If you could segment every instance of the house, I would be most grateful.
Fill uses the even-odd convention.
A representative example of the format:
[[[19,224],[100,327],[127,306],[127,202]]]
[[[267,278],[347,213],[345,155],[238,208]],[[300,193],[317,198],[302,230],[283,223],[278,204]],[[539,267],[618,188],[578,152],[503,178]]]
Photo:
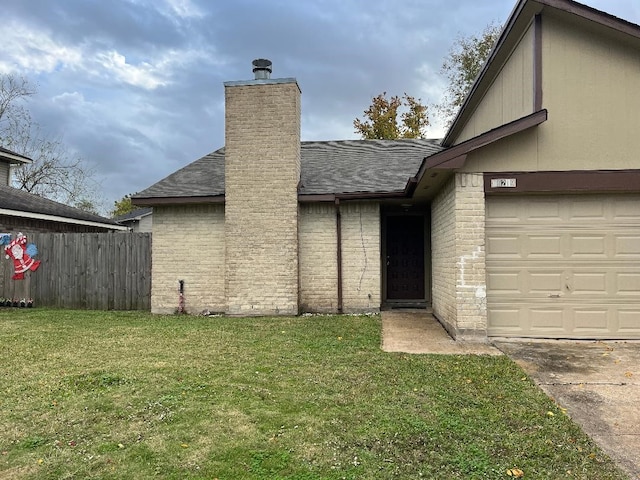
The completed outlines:
[[[45,198],[22,191],[11,186],[11,168],[31,163],[31,159],[0,146],[0,233],[35,232],[100,232],[120,230],[126,231],[126,228],[109,219],[68,206]]]
[[[138,233],[146,233],[152,231],[152,208],[148,207],[136,209],[126,214],[121,215],[111,218],[116,222],[129,228],[130,231]]]
[[[428,307],[455,338],[482,340],[492,336],[640,339],[640,156],[640,134],[640,26],[570,0],[519,0],[507,22],[496,45],[442,142],[402,140],[382,141],[300,142],[300,91],[295,78],[270,79],[271,62],[254,61],[255,80],[225,82],[225,148],[201,158],[135,196],[134,203],[154,207],[152,312],[171,312],[177,307],[177,285],[183,279],[186,308],[194,313],[205,309],[235,315],[297,314],[302,311],[355,312],[398,306]]]

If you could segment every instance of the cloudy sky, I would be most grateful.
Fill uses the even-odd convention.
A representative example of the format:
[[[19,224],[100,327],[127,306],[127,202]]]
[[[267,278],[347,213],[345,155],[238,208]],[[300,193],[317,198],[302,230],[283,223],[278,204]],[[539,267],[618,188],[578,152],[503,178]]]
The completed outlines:
[[[517,0],[55,0],[0,0],[0,39],[0,73],[21,74],[37,86],[38,94],[27,104],[34,119],[49,136],[61,136],[69,151],[81,157],[96,173],[108,208],[123,195],[138,192],[192,161],[223,145],[224,127],[223,81],[252,79],[251,61],[259,57],[273,60],[273,78],[296,77],[302,91],[302,140],[328,140],[357,138],[352,123],[369,105],[372,97],[384,91],[401,96],[405,91],[427,103],[439,101],[445,84],[439,72],[442,60],[457,36],[479,33],[489,22],[504,23]],[[584,0],[586,4],[640,24],[639,0]],[[429,136],[439,137],[443,130],[435,124]]]

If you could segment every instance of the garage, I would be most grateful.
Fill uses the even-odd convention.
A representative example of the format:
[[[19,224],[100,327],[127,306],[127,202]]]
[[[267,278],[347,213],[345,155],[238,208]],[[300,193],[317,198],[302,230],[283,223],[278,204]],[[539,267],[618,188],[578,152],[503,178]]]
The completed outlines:
[[[487,332],[489,336],[594,339],[640,339],[640,194],[584,194],[579,195],[511,195],[487,196],[486,204]]]

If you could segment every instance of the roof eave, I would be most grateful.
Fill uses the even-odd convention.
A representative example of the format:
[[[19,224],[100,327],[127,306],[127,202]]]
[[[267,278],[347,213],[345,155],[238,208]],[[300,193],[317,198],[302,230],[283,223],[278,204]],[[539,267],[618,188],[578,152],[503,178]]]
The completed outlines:
[[[462,167],[468,153],[488,145],[502,139],[533,127],[547,121],[548,117],[548,113],[546,109],[541,110],[491,130],[429,157],[425,158],[416,177],[418,184],[427,170],[434,169],[454,169]]]
[[[129,228],[113,223],[106,223],[72,218],[68,217],[32,212],[22,211],[0,208],[0,215],[2,215],[39,220],[51,221],[54,222],[96,227],[109,229],[126,231]]]
[[[10,164],[15,165],[29,164],[33,162],[33,160],[25,156],[20,155],[13,152],[9,152],[4,148],[0,153],[0,159],[4,160],[8,160]]]
[[[173,205],[180,204],[184,205],[193,204],[215,204],[224,203],[225,199],[225,195],[212,195],[208,196],[192,196],[186,197],[182,196],[148,197],[132,197],[131,199],[133,204],[137,206],[148,206],[152,207],[154,206]]]

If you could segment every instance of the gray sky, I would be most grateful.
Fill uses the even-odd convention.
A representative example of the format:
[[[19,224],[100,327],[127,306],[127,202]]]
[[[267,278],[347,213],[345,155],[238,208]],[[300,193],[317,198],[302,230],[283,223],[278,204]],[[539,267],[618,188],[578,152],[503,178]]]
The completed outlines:
[[[302,140],[329,140],[358,138],[351,123],[369,106],[372,97],[384,91],[391,95],[407,93],[420,98],[425,104],[439,101],[445,84],[439,72],[442,61],[457,36],[479,33],[489,22],[504,23],[517,0],[91,0],[0,0],[0,39],[0,72],[23,75],[36,85],[39,93],[27,104],[35,121],[51,136],[62,136],[63,143],[95,170],[109,208],[123,195],[138,192],[192,161],[224,145],[224,81],[252,79],[251,61],[259,57],[273,60],[273,78],[296,77],[302,90]],[[640,24],[639,0],[584,0],[585,4]],[[442,128],[434,124],[428,136],[442,136]]]

